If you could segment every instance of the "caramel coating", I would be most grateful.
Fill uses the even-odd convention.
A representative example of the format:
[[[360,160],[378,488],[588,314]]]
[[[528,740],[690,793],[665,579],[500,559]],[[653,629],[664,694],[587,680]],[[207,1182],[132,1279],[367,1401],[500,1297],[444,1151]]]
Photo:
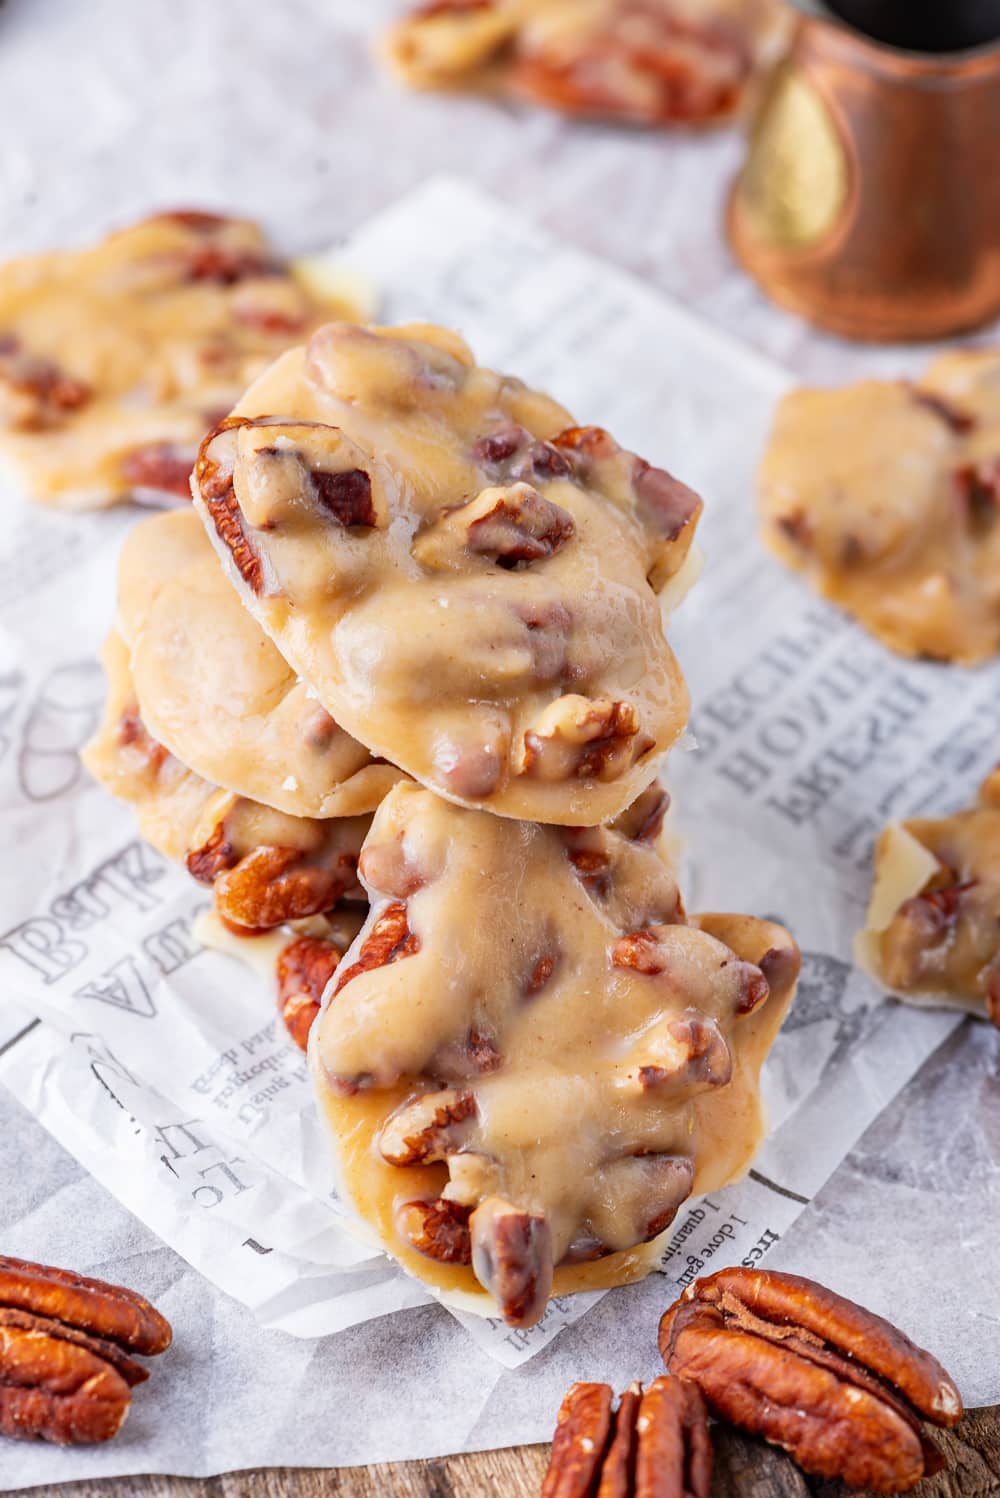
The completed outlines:
[[[373,751],[455,802],[515,817],[566,824],[596,823],[619,814],[654,777],[658,758],[678,738],[687,714],[687,689],[664,636],[657,594],[679,573],[689,550],[701,503],[685,486],[624,450],[602,429],[574,426],[567,411],[518,382],[477,366],[458,336],[433,327],[375,329],[333,323],[276,362],[204,444],[195,475],[195,502],[250,611],[339,725]]]

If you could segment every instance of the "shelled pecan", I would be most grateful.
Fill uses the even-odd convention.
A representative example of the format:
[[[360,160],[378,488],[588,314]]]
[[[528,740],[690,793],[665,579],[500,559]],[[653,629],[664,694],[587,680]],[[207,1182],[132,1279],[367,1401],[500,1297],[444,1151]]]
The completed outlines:
[[[559,1411],[550,1462],[542,1487],[542,1498],[698,1498],[709,1498],[712,1473],[712,1454],[705,1403],[695,1384],[668,1375],[657,1379],[643,1392],[640,1384],[633,1384],[622,1394],[617,1412],[612,1414],[613,1393],[607,1384],[575,1383],[568,1392]]]
[[[789,1274],[731,1267],[692,1284],[661,1319],[659,1346],[668,1371],[699,1385],[712,1414],[786,1449],[806,1472],[887,1493],[905,1491],[942,1466],[939,1452],[920,1427],[923,1420],[939,1426],[954,1426],[964,1413],[959,1392],[942,1365],[888,1322],[809,1279]]]
[[[323,992],[342,956],[341,948],[325,938],[303,935],[294,938],[280,952],[277,960],[278,1006],[287,1030],[300,1049],[306,1050],[311,1026],[319,1012]]]
[[[146,1380],[149,1372],[129,1354],[155,1355],[167,1349],[171,1340],[171,1326],[142,1296],[131,1290],[55,1268],[0,1255],[0,1434],[16,1439],[39,1438],[66,1445],[107,1441],[117,1433],[130,1408],[132,1387]]]

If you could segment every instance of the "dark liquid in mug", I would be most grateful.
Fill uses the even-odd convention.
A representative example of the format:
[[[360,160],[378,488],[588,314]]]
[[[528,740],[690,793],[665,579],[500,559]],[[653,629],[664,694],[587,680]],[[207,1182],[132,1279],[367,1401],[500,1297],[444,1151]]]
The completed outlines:
[[[987,44],[1000,38],[1000,0],[826,0],[830,11],[875,40],[905,49],[934,53],[947,53]]]

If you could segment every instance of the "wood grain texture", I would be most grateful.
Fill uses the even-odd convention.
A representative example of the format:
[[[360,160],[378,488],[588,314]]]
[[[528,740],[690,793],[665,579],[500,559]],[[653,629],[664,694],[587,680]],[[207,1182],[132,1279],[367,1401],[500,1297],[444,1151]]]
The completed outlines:
[[[469,1498],[481,1494],[502,1494],[504,1498],[537,1498],[550,1448],[540,1445],[414,1462],[335,1470],[274,1469],[230,1474],[204,1480],[154,1476],[110,1479],[46,1487],[45,1498],[331,1498],[386,1498]],[[717,1465],[712,1498],[845,1498],[849,1491],[840,1484],[806,1478],[785,1455],[733,1430],[717,1426],[713,1430]],[[935,1435],[949,1463],[946,1471],[912,1489],[912,1498],[997,1498],[1000,1493],[1000,1406],[971,1411],[955,1432]],[[7,1498],[40,1498],[36,1488],[7,1494]]]

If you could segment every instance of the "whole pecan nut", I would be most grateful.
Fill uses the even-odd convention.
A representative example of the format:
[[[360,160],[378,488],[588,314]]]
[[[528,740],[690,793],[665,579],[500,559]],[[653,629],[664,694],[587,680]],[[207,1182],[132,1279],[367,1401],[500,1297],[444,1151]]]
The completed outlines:
[[[709,1498],[713,1461],[705,1403],[696,1385],[668,1375],[657,1379],[644,1391],[635,1383],[622,1394],[617,1412],[612,1413],[612,1389],[605,1384],[579,1383],[572,1386],[560,1407],[549,1466],[542,1486],[542,1498],[698,1498]]]
[[[733,1267],[693,1283],[660,1320],[659,1347],[668,1370],[698,1384],[713,1414],[786,1449],[806,1472],[883,1492],[904,1492],[941,1466],[940,1455],[921,1430],[921,1421],[949,1427],[962,1417],[962,1402],[955,1384],[937,1361],[888,1322],[805,1277]]]
[[[62,1270],[0,1255],[0,1434],[17,1439],[40,1438],[64,1445],[106,1441],[116,1434],[129,1411],[132,1387],[148,1378],[148,1371],[128,1354],[135,1352],[150,1355],[165,1351],[171,1340],[170,1324],[137,1292]]]

